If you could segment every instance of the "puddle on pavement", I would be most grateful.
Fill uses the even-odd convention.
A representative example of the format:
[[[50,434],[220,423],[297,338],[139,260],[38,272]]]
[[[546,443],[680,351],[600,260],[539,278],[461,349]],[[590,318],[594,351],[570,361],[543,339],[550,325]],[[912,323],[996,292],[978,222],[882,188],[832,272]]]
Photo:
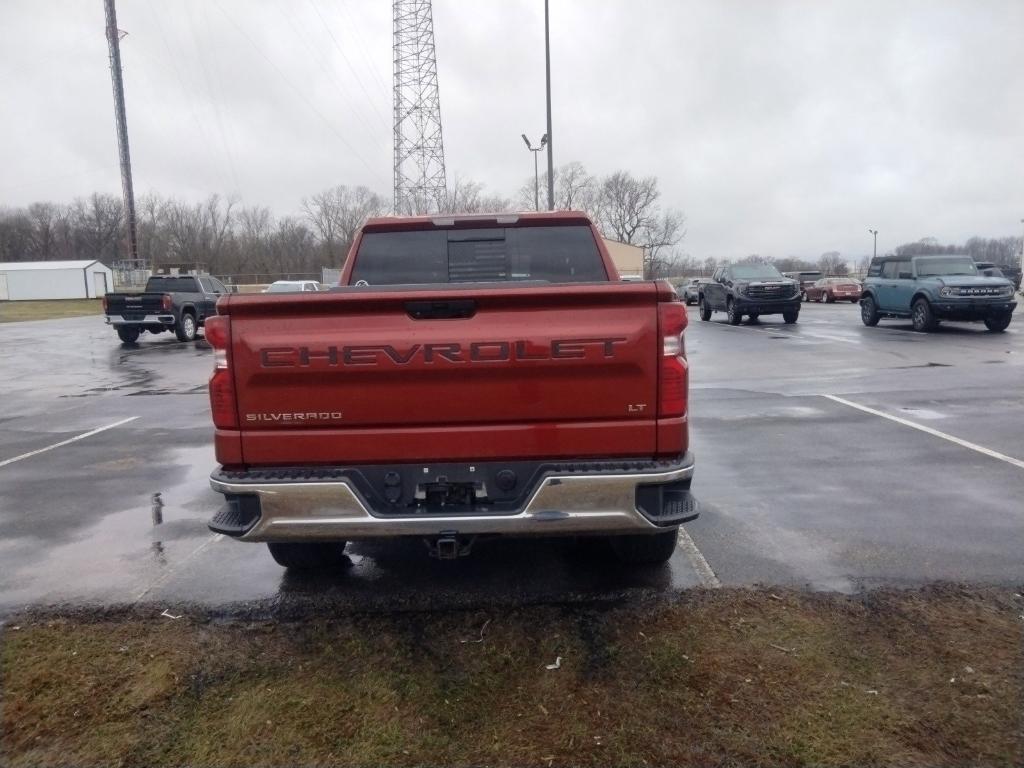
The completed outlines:
[[[34,537],[12,537],[0,543],[0,560],[6,564],[0,580],[0,606],[71,601],[123,602],[132,600],[140,591],[193,552],[199,544],[211,536],[206,524],[221,499],[209,489],[207,477],[213,465],[212,446],[197,448],[171,449],[147,460],[159,462],[170,471],[152,491],[134,494],[135,503],[131,506],[98,516],[92,523],[75,531],[73,537],[53,543]],[[137,459],[127,458],[97,463],[94,468],[130,473],[138,470]],[[139,482],[150,482],[142,476]]]

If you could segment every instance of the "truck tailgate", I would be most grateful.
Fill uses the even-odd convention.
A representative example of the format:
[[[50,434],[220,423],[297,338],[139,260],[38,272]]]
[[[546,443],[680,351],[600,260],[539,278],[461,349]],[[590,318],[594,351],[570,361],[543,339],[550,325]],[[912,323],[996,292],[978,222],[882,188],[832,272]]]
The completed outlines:
[[[111,293],[106,295],[106,314],[133,314],[143,315],[163,311],[163,293],[140,293],[136,294],[120,293]]]
[[[220,309],[230,317],[231,355],[244,462],[249,465],[330,464],[417,461],[648,456],[655,454],[659,340],[656,284],[648,282],[508,287],[472,285],[459,288],[344,289],[316,295],[232,296]]]

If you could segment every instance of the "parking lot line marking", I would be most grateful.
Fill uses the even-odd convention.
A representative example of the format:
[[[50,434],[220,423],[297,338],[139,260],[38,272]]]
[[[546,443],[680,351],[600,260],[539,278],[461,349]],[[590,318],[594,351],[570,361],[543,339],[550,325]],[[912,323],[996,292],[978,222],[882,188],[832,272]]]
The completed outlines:
[[[166,570],[156,579],[135,595],[133,602],[137,603],[144,597],[151,592],[163,586],[187,564],[191,561],[208,547],[224,538],[224,534],[212,533],[190,553],[182,559],[174,566]]]
[[[692,538],[682,525],[678,530],[677,546],[687,557],[691,565],[705,588],[716,589],[721,587],[721,583],[705,558],[696,545]]]
[[[116,422],[84,433],[68,439],[6,460],[0,461],[0,468],[22,460],[87,438],[100,433],[117,427],[138,419],[140,416],[132,416]]]
[[[870,414],[878,416],[940,438],[990,457],[1003,461],[1024,470],[1024,461],[1015,458],[924,425],[853,402],[837,396],[825,394],[823,397]]]

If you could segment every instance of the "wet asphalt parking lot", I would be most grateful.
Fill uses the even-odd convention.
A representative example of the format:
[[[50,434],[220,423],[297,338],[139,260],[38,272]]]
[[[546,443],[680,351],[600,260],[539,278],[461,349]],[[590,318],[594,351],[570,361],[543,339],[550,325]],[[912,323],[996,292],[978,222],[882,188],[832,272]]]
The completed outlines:
[[[723,585],[775,584],[845,591],[880,585],[910,586],[940,580],[1017,585],[1024,582],[1024,328],[1019,317],[1005,334],[988,334],[980,324],[945,323],[932,335],[915,334],[905,321],[885,321],[877,328],[864,328],[855,305],[809,305],[795,327],[769,316],[756,325],[728,326],[722,313],[702,324],[691,307],[687,344],[691,366],[691,444],[698,462],[693,488],[703,508],[667,566],[638,571],[617,567],[599,546],[544,540],[480,541],[470,557],[452,562],[433,561],[419,541],[350,544],[347,566],[327,575],[297,576],[277,567],[263,545],[243,544],[212,535],[205,526],[221,501],[206,482],[214,463],[206,389],[213,356],[204,341],[180,345],[171,335],[144,336],[138,346],[122,346],[100,317],[3,324],[0,332],[0,614],[30,605],[143,603],[171,607],[188,603],[216,607],[262,600],[275,604],[324,598],[355,608],[398,609],[615,598],[634,590],[672,590]]]

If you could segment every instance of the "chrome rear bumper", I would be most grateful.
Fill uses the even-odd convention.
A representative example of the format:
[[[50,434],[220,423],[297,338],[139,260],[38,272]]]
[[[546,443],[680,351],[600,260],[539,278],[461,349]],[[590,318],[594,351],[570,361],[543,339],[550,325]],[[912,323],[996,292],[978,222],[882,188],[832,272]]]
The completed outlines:
[[[173,325],[175,321],[173,314],[166,313],[159,315],[145,315],[138,319],[127,319],[121,315],[106,315],[106,324],[115,326],[120,325]]]
[[[452,532],[462,535],[494,534],[519,536],[538,535],[577,535],[597,533],[656,533],[679,523],[657,525],[637,508],[637,488],[642,486],[678,483],[692,479],[694,464],[692,454],[686,453],[677,463],[657,465],[649,471],[582,473],[553,473],[544,477],[521,510],[506,514],[422,514],[403,516],[373,514],[352,483],[345,479],[281,481],[227,479],[217,471],[210,477],[213,490],[230,498],[257,497],[258,519],[236,538],[247,541],[305,541],[406,536],[430,537]],[[686,491],[673,491],[687,497],[674,503],[693,503]]]

